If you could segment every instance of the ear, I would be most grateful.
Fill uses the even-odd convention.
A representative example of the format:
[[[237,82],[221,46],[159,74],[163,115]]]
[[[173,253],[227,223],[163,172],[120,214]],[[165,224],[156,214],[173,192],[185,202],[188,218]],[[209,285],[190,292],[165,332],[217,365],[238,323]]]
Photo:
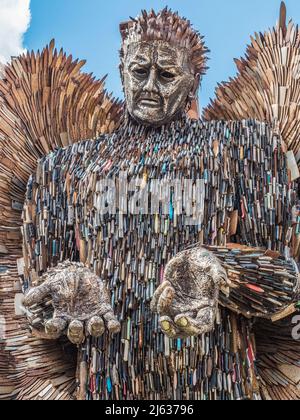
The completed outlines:
[[[194,80],[188,99],[187,103],[186,112],[190,119],[193,120],[199,120],[200,118],[200,114],[198,96],[198,92],[200,84],[200,80],[201,78],[200,74],[196,74],[194,78]]]
[[[121,64],[119,66],[120,75],[121,79],[122,86],[124,87],[124,66],[123,59],[121,56]]]

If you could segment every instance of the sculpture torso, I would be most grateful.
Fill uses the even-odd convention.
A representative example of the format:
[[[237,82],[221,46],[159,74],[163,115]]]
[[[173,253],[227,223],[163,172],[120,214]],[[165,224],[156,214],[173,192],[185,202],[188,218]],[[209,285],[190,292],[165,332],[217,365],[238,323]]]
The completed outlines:
[[[292,228],[292,210],[295,194],[289,181],[280,140],[274,136],[266,125],[249,121],[236,123],[202,123],[183,120],[174,123],[163,129],[149,130],[131,123],[112,136],[106,136],[96,141],[83,142],[56,152],[41,161],[35,179],[30,182],[27,197],[33,215],[32,222],[25,225],[25,242],[31,255],[31,268],[39,273],[65,259],[80,260],[106,281],[111,292],[113,308],[122,324],[122,332],[113,338],[106,334],[100,340],[90,339],[81,354],[90,364],[90,381],[89,398],[114,399],[225,399],[260,398],[254,363],[254,344],[249,322],[224,309],[218,318],[215,331],[205,336],[183,340],[171,340],[161,333],[158,324],[158,315],[150,312],[150,302],[155,290],[162,280],[164,269],[168,261],[180,251],[193,244],[222,245],[232,242],[275,249],[288,253]],[[177,215],[172,197],[164,214],[120,214],[118,204],[116,214],[99,215],[100,180],[117,178],[122,171],[128,171],[128,179],[138,177],[142,180],[140,188],[149,191],[152,180],[187,179],[196,185],[197,180],[203,180],[205,195],[202,224],[188,225],[184,213]],[[234,211],[238,211],[238,228],[233,230]]]

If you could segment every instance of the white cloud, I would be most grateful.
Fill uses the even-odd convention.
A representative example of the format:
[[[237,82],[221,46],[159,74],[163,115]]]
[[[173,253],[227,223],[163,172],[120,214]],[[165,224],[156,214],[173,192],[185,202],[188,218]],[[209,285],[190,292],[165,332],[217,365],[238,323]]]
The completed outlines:
[[[0,62],[4,63],[10,60],[10,57],[18,55],[24,51],[23,44],[23,37],[30,23],[30,0],[0,0]]]

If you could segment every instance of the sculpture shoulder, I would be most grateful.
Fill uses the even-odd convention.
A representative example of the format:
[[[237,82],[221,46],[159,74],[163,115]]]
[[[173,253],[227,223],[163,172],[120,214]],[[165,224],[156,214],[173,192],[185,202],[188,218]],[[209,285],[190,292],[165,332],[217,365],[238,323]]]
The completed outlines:
[[[201,130],[208,133],[207,137],[217,137],[222,138],[225,140],[229,140],[234,143],[237,140],[241,141],[246,140],[248,145],[250,145],[259,139],[264,138],[270,142],[275,138],[280,139],[271,126],[265,122],[251,119],[237,121],[231,120],[227,121],[225,120],[199,121],[195,122],[194,126],[198,131]]]
[[[68,173],[72,177],[80,179],[82,175],[87,169],[97,158],[103,149],[106,148],[109,143],[113,141],[113,135],[104,135],[95,140],[86,140],[75,143],[65,148],[56,149],[56,150],[39,160],[35,177],[38,184],[40,180],[51,177],[54,181],[58,178],[60,178]]]
[[[271,158],[281,159],[284,164],[285,149],[285,144],[280,135],[274,129],[271,125],[265,122],[251,119],[246,120],[234,121],[217,120],[207,121],[197,121],[192,124],[192,130],[196,138],[201,138],[200,144],[201,144],[213,153],[216,146],[221,146],[220,150],[225,148],[230,151],[231,157],[235,160],[247,159],[256,161],[258,163],[261,158],[257,159],[257,153],[262,153],[261,160],[264,155]],[[276,150],[276,155],[273,154]]]

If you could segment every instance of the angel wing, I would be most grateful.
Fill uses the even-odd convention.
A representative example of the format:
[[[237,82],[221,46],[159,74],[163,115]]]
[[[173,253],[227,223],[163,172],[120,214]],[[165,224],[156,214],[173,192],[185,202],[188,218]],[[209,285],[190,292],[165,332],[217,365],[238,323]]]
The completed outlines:
[[[299,165],[300,161],[300,34],[299,27],[291,21],[286,26],[286,7],[282,2],[280,12],[280,17],[278,26],[263,34],[256,34],[251,39],[251,43],[247,48],[246,57],[236,60],[238,75],[227,82],[220,83],[216,90],[216,97],[204,111],[204,119],[209,120],[221,119],[230,120],[253,119],[269,122],[278,130],[286,144],[288,149],[293,152]],[[286,320],[272,323],[265,320],[260,320],[255,327],[259,362],[259,372],[262,378],[262,389],[265,398],[277,400],[294,399],[300,399],[300,371],[299,367],[300,359],[300,343],[292,339],[291,327],[292,321],[291,317]],[[294,177],[299,177],[299,171]]]
[[[300,368],[299,364],[300,346],[300,341],[293,339],[292,329],[294,328],[292,316],[276,323],[271,323],[265,320],[259,320],[254,328],[255,336],[257,344],[257,349],[258,367],[262,383],[261,386],[264,398],[268,400],[300,400]]]
[[[293,151],[299,164],[300,161],[300,56],[299,52],[300,44],[300,31],[298,26],[291,21],[286,26],[286,6],[282,3],[280,13],[280,18],[278,26],[264,33],[256,33],[247,49],[246,57],[235,60],[239,74],[227,82],[220,83],[216,90],[216,97],[204,111],[204,119],[209,120],[215,119],[238,120],[251,118],[272,123],[278,129],[289,149]]]
[[[0,300],[1,304],[0,321],[0,400],[13,398],[28,399],[69,399],[74,389],[74,380],[73,363],[52,343],[41,343],[39,338],[29,338],[26,329],[26,321],[23,316],[15,317],[15,305],[18,301],[21,290],[19,279],[23,269],[22,262],[21,216],[28,179],[36,170],[38,160],[56,148],[66,146],[82,139],[91,139],[115,130],[119,124],[123,105],[104,90],[104,79],[98,81],[90,74],[85,74],[81,70],[85,62],[76,60],[65,54],[63,50],[57,52],[53,41],[40,53],[29,53],[13,59],[3,70],[0,82]],[[38,377],[33,373],[38,370]]]

